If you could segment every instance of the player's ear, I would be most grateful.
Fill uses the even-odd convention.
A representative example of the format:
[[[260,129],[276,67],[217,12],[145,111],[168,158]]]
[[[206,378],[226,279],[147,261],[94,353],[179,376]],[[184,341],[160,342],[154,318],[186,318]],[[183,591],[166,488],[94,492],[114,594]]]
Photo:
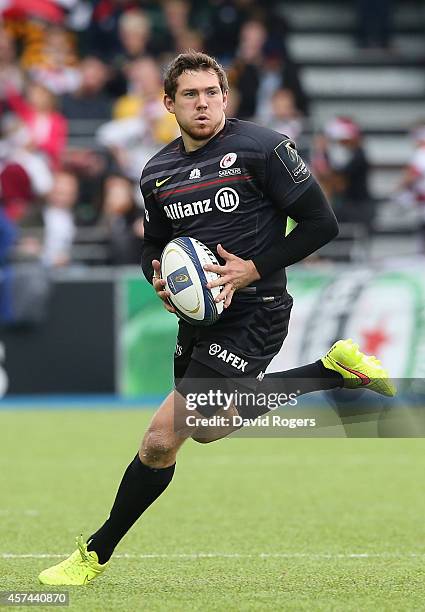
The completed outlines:
[[[223,92],[223,108],[226,109],[228,101],[228,90]]]
[[[175,114],[174,106],[174,102],[172,98],[166,94],[165,93],[163,100],[164,105],[168,112]]]

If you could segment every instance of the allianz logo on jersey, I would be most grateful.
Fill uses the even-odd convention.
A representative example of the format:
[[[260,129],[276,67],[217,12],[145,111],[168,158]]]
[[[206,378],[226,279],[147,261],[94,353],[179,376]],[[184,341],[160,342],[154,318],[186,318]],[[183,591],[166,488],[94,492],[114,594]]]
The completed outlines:
[[[222,212],[232,212],[238,207],[239,203],[239,196],[237,192],[233,189],[229,187],[224,187],[217,192],[215,196],[215,204],[218,209]]]
[[[190,217],[195,215],[208,213],[213,211],[210,198],[201,200],[190,203],[177,202],[164,206],[164,211],[167,217],[173,220],[182,219],[186,217]],[[240,201],[239,195],[235,189],[228,187],[223,187],[215,195],[214,202],[217,209],[222,212],[225,213],[233,212],[238,206]]]
[[[211,200],[209,197],[208,199],[200,200],[190,203],[181,204],[183,202],[176,202],[169,205],[164,205],[164,211],[167,217],[173,220],[183,219],[183,218],[205,213],[212,212],[211,204]]]

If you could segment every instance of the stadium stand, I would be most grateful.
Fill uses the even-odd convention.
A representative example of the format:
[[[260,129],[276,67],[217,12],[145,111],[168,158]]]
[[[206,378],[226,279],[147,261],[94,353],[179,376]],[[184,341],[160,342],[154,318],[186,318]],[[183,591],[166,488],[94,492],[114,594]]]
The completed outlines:
[[[363,5],[371,12],[376,4],[384,6],[386,0],[340,4],[332,0],[322,2],[289,0],[284,2],[272,2],[267,10],[266,28],[268,37],[257,58],[261,65],[278,55],[286,61],[287,87],[299,81],[306,104],[298,105],[299,116],[294,115],[293,126],[298,119],[303,130],[298,139],[301,151],[308,153],[311,141],[334,117],[349,116],[361,129],[363,146],[369,163],[369,188],[375,212],[373,222],[367,226],[356,220],[342,221],[339,239],[321,251],[321,256],[339,261],[363,261],[368,258],[378,258],[396,250],[400,255],[418,253],[420,241],[414,240],[419,224],[417,211],[413,206],[400,212],[400,204],[394,196],[403,169],[414,151],[408,134],[415,122],[422,120],[425,97],[425,74],[423,68],[425,57],[425,9],[420,2],[397,2],[389,18],[383,42],[364,44],[365,33],[360,31],[356,7]],[[63,99],[62,108],[66,117],[67,100],[75,99],[83,110],[90,101],[90,113],[68,117],[68,141],[63,163],[79,174],[81,182],[81,200],[75,210],[77,228],[71,261],[90,265],[110,263],[99,195],[103,181],[109,172],[116,172],[116,152],[109,156],[95,136],[106,120],[104,112],[96,117],[96,102],[88,99],[74,74],[79,70],[90,79],[89,87],[102,87],[96,76],[84,68],[100,60],[92,57],[93,33],[100,35],[105,17],[99,12],[101,3],[95,3],[94,14],[85,16],[87,27],[75,28],[75,13],[42,16],[48,23],[46,41],[61,39],[60,28],[66,26],[71,46],[79,47],[79,61],[73,55],[61,68],[60,45],[46,45],[55,66],[55,78],[64,78],[72,66],[73,78],[65,82],[72,88]],[[124,3],[118,11],[114,3],[104,2],[102,8],[110,4],[117,37],[110,44],[119,47],[119,25],[122,13],[137,6],[148,15],[152,23],[148,47],[160,65],[184,40],[203,39],[207,51],[223,24],[219,12],[212,16],[200,2],[183,3],[175,16],[171,10],[162,14],[158,4],[146,2]],[[226,40],[225,62],[230,71],[230,79],[236,87],[232,103],[237,113],[242,108],[237,79],[242,67],[234,59],[236,52],[241,53],[243,25],[259,18],[255,3],[244,3],[244,9],[230,0],[217,4],[239,7],[236,19]],[[118,57],[118,71],[98,93],[103,99],[116,100],[126,89],[126,49]],[[26,223],[21,226],[22,237],[43,235],[42,228]],[[18,37],[21,68],[29,70],[28,50]],[[259,97],[273,93],[273,78],[259,86]],[[242,73],[258,77],[258,73],[245,64]],[[251,32],[250,49],[262,31]],[[12,20],[8,31],[13,34],[18,22]],[[141,197],[136,196],[137,204],[142,207]],[[119,154],[118,166],[125,167]],[[302,105],[308,116],[299,111]],[[300,90],[292,91],[296,99]],[[9,63],[15,70],[16,60]]]
[[[377,213],[374,223],[373,239],[370,245],[370,256],[377,257],[391,253],[408,254],[417,249],[417,243],[411,239],[417,228],[417,215],[414,209],[401,211],[392,196],[400,177],[401,170],[413,152],[407,133],[415,123],[424,119],[425,85],[425,7],[419,2],[398,2],[393,16],[393,31],[389,49],[359,49],[356,43],[356,11],[351,3],[324,2],[301,2],[285,2],[281,9],[291,25],[287,43],[294,58],[300,65],[303,82],[311,98],[311,116],[313,127],[317,129],[337,115],[349,115],[362,127],[366,152],[371,163],[370,184],[372,195],[378,200]],[[366,235],[359,226],[342,227],[340,241],[327,247],[325,253],[330,256],[346,254],[351,259],[361,257],[365,250],[360,246]],[[352,234],[352,245],[349,239]]]

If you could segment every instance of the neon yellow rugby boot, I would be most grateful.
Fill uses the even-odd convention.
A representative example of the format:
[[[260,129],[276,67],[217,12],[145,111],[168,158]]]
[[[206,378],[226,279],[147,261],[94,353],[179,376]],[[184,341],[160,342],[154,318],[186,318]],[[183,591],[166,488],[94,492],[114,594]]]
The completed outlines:
[[[76,538],[77,549],[66,559],[58,564],[44,570],[39,574],[39,580],[42,584],[49,585],[85,585],[104,572],[110,563],[108,562],[102,565],[98,563],[98,558],[96,552],[87,550],[87,543],[83,541],[82,535]]]
[[[365,388],[385,396],[394,397],[397,391],[395,386],[392,382],[387,371],[382,367],[380,361],[374,356],[366,355],[359,350],[359,345],[354,343],[351,339],[337,341],[328,352],[321,360],[324,366],[328,369],[334,370],[343,376],[344,380],[344,387],[349,388]]]

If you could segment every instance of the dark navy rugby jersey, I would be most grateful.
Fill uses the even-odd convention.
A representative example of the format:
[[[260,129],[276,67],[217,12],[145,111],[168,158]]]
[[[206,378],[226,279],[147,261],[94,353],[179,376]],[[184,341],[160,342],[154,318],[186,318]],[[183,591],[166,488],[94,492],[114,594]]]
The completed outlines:
[[[205,244],[216,254],[217,243],[221,243],[226,250],[246,260],[262,254],[276,242],[281,240],[285,230],[287,217],[284,209],[295,202],[315,181],[306,165],[297,152],[294,142],[281,134],[253,123],[234,119],[227,119],[224,128],[200,149],[189,153],[184,150],[182,139],[178,138],[160,151],[145,165],[140,182],[145,204],[145,239],[163,247],[170,239],[184,235],[198,239]],[[264,276],[254,284],[258,293],[284,290],[286,282],[284,269]]]

